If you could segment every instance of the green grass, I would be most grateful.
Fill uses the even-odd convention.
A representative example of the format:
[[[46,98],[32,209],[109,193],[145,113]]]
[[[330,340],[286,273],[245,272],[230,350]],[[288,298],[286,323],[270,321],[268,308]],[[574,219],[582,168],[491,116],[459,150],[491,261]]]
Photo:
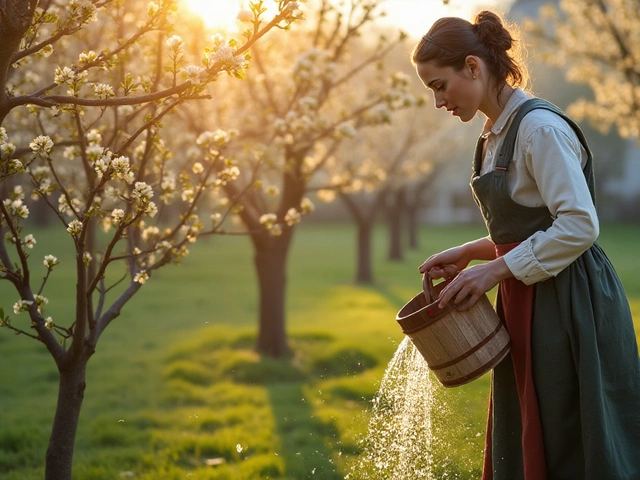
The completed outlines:
[[[104,334],[88,367],[86,396],[81,416],[74,459],[74,478],[80,480],[133,479],[242,479],[277,478],[294,480],[312,478],[332,480],[345,477],[361,450],[359,439],[366,433],[368,409],[386,367],[403,336],[395,320],[396,311],[421,288],[417,267],[430,253],[484,234],[481,227],[431,228],[422,232],[420,252],[407,252],[404,262],[386,262],[386,239],[381,229],[375,233],[375,286],[354,285],[355,233],[352,227],[303,225],[296,234],[288,272],[287,325],[295,358],[289,362],[261,358],[253,352],[256,321],[256,282],[248,238],[215,237],[194,245],[180,268],[168,267],[154,275]],[[0,329],[0,477],[9,480],[40,479],[56,401],[58,372],[45,349],[36,342]],[[452,447],[445,464],[450,478],[470,478],[480,465],[484,426],[489,380],[485,377],[466,386],[440,392],[449,413],[437,430]],[[38,242],[32,253],[35,266],[45,254],[55,254],[62,262],[47,287],[47,314],[58,320],[73,316],[73,259],[68,236],[43,231],[35,233]],[[636,248],[640,227],[604,226],[600,242],[623,278],[636,320],[640,319],[640,262]],[[17,298],[5,283],[0,283],[0,305],[8,312]],[[24,314],[11,317],[16,325],[26,321]]]

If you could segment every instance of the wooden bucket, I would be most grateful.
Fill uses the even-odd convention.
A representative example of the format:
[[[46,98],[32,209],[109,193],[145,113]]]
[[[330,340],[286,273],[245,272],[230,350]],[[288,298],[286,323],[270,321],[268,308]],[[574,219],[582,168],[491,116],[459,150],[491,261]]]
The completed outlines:
[[[396,319],[403,331],[412,341],[440,382],[446,387],[456,387],[472,381],[492,369],[508,354],[510,347],[510,339],[507,331],[485,294],[467,311],[457,311],[452,301],[443,309],[438,308],[436,299],[448,281],[439,283],[434,287],[432,280],[425,274],[423,280],[423,292],[419,293],[398,312]]]

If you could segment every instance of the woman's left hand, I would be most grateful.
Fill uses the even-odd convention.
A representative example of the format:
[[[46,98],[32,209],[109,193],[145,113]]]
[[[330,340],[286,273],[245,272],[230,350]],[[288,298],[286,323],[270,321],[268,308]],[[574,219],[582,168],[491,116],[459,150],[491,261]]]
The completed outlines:
[[[490,262],[473,266],[466,269],[457,274],[441,292],[438,298],[439,302],[438,304],[439,308],[444,308],[451,300],[458,306],[457,309],[463,311],[468,309],[474,305],[482,295],[489,291],[502,280],[513,276],[507,266],[503,258],[498,258]]]

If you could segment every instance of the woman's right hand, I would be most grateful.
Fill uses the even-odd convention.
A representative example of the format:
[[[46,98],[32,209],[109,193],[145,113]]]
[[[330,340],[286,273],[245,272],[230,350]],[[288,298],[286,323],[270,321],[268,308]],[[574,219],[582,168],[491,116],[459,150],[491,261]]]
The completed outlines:
[[[466,254],[464,246],[457,246],[431,256],[418,268],[421,274],[428,272],[430,278],[435,279],[443,278],[448,279],[454,277],[459,272],[463,270],[467,267],[471,260]]]

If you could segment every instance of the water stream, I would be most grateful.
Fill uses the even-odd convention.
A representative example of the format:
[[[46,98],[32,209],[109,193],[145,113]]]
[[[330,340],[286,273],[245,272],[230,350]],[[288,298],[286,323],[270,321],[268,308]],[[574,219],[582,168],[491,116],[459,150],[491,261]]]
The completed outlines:
[[[368,434],[362,441],[363,452],[349,474],[345,478],[349,480],[410,480],[419,479],[434,480],[460,478],[453,471],[448,474],[443,472],[442,453],[451,448],[445,439],[438,437],[436,423],[441,419],[451,416],[450,408],[445,400],[444,390],[430,373],[425,360],[406,336],[396,351],[387,368],[372,406]]]

